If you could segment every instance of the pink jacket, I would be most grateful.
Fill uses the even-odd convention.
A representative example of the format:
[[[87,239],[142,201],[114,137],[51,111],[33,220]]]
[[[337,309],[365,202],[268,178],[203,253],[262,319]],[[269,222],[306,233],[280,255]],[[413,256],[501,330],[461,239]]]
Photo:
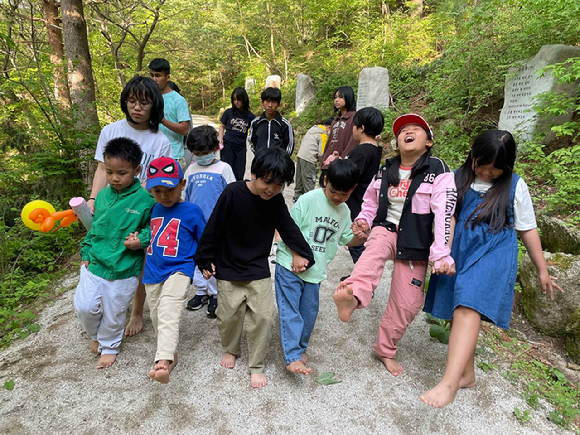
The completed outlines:
[[[414,238],[413,233],[433,232],[433,241],[429,249],[428,261],[433,261],[435,267],[439,267],[442,261],[447,261],[450,265],[455,262],[450,256],[449,240],[451,232],[451,219],[454,214],[457,196],[454,174],[449,170],[443,161],[432,156],[428,159],[432,162],[424,172],[417,174],[413,180],[407,196],[397,231],[399,238],[403,236],[402,227],[408,228],[404,235],[406,242],[403,246],[411,246],[416,239],[423,239],[419,236]],[[388,207],[387,191],[386,180],[382,175],[394,161],[390,159],[380,170],[378,174],[368,187],[363,198],[362,210],[355,220],[363,220],[370,226],[387,225],[386,214]],[[418,218],[424,218],[432,214],[432,228],[419,228],[415,226],[414,231],[409,231],[408,225],[416,224]],[[396,252],[404,258],[404,249],[398,246]],[[381,216],[377,216],[382,203]]]

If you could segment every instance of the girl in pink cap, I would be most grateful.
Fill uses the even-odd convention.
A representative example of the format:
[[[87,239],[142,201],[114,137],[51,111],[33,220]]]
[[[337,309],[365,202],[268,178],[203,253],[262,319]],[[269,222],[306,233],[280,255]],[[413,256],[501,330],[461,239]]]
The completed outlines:
[[[424,303],[424,284],[428,261],[433,261],[433,273],[454,274],[455,270],[448,245],[451,232],[451,219],[454,212],[457,195],[453,174],[443,160],[431,155],[430,150],[433,145],[433,133],[428,123],[420,115],[406,114],[397,118],[393,125],[399,155],[386,161],[365,193],[362,208],[353,225],[353,232],[358,238],[368,237],[363,254],[355,266],[352,275],[339,284],[334,295],[340,320],[347,322],[356,308],[364,308],[369,304],[380,281],[387,260],[394,260],[394,267],[388,304],[379,326],[378,336],[373,348],[391,375],[398,376],[403,370],[400,364],[394,360],[398,342]]]

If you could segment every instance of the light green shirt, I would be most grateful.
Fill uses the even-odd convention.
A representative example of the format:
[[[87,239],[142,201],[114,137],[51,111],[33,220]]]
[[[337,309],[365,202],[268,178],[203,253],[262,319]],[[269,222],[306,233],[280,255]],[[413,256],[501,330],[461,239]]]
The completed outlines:
[[[315,264],[303,273],[297,274],[304,281],[317,284],[327,278],[327,266],[334,257],[339,245],[347,245],[353,237],[351,226],[350,210],[345,203],[336,206],[329,201],[322,189],[316,189],[301,196],[290,211],[291,215],[313,252]],[[283,241],[279,241],[277,253],[277,263],[291,271],[292,253]]]
[[[186,100],[180,94],[175,91],[163,94],[164,104],[164,118],[170,121],[177,123],[184,121],[190,121],[190,114]],[[177,160],[184,156],[184,136],[172,131],[160,124],[159,128],[170,141],[172,149],[173,158]]]

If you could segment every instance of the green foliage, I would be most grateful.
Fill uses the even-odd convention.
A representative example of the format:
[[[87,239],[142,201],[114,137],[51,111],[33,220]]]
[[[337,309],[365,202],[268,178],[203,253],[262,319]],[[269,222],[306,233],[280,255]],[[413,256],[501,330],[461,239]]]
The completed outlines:
[[[483,361],[482,361],[477,364],[477,367],[481,369],[484,373],[488,373],[490,370],[497,369],[497,367],[495,364]]]
[[[4,384],[5,389],[11,391],[14,389],[15,384],[14,380],[9,380],[11,381],[6,381]]]
[[[521,411],[516,407],[514,409],[514,414],[518,420],[519,424],[523,424],[531,420],[530,412],[529,410]]]
[[[343,381],[335,378],[335,373],[333,372],[325,372],[321,374],[317,380],[318,383],[326,386],[342,382]]]
[[[573,425],[577,425],[575,420],[580,414],[580,392],[576,386],[568,381],[563,373],[555,367],[550,367],[526,354],[528,347],[524,348],[516,342],[510,349],[516,356],[515,361],[511,364],[510,369],[501,374],[511,381],[521,383],[524,388],[522,396],[530,408],[537,410],[539,406],[539,398],[543,398],[553,406],[554,410],[549,413],[548,418],[556,424],[564,428],[569,428]]]
[[[449,340],[450,332],[451,328],[450,323],[448,320],[439,319],[432,316],[431,314],[427,313],[426,318],[427,322],[431,324],[430,325],[429,333],[431,337],[436,339],[444,344],[448,344]]]
[[[30,310],[21,309],[30,304],[38,298],[48,294],[50,283],[61,275],[61,265],[71,255],[78,250],[78,238],[73,227],[62,228],[57,231],[48,233],[34,232],[24,227],[20,221],[12,227],[7,227],[0,219],[0,288],[0,347],[10,343],[15,338],[25,338],[31,333],[38,332],[40,326],[35,323],[35,314]]]

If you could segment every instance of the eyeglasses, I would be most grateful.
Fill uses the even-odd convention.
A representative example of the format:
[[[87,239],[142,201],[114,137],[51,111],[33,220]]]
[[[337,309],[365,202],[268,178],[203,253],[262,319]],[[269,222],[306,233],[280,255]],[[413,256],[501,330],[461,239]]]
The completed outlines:
[[[139,104],[141,108],[146,108],[152,105],[152,102],[150,101],[143,101],[132,99],[128,99],[125,101],[128,106],[130,106],[134,107],[138,104]]]

